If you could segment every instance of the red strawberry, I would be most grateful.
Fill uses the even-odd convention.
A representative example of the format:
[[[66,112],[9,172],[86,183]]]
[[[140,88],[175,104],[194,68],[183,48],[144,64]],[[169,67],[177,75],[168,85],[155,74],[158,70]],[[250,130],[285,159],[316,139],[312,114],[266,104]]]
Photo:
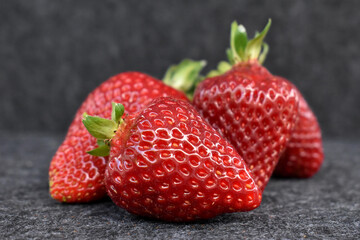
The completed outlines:
[[[49,171],[50,195],[55,199],[64,202],[88,202],[100,199],[106,195],[104,183],[104,176],[105,168],[108,158],[92,156],[86,153],[97,146],[96,139],[89,134],[81,122],[83,112],[105,118],[110,118],[111,114],[111,102],[121,102],[126,107],[127,113],[134,113],[139,111],[153,99],[162,96],[171,96],[181,99],[187,99],[183,93],[164,84],[160,81],[143,73],[135,72],[128,72],[119,74],[109,79],[103,83],[91,93],[83,103],[77,112],[75,118],[71,124],[65,139],[55,154],[51,162]],[[186,60],[178,66],[171,67],[167,75],[167,79],[172,78],[186,77],[201,69],[205,63],[201,62],[193,62]]]
[[[243,158],[249,167],[259,188],[263,191],[274,170],[279,158],[283,152],[290,138],[291,133],[295,125],[298,113],[298,96],[296,91],[289,82],[268,72],[260,63],[264,60],[268,49],[263,40],[270,26],[270,21],[261,33],[257,33],[253,40],[248,40],[245,28],[235,22],[231,25],[231,48],[227,51],[230,63],[220,62],[218,70],[210,72],[210,76],[216,76],[204,79],[197,87],[194,94],[193,104],[203,117],[229,141]]]
[[[299,118],[286,149],[274,171],[274,175],[278,176],[287,177],[308,178],[317,173],[321,166],[324,158],[322,143],[321,132],[319,125],[315,116],[304,99],[298,91],[300,97],[299,106]]]
[[[105,179],[108,194],[117,205],[132,213],[143,216],[169,221],[187,221],[210,218],[226,212],[249,211],[259,206],[261,201],[261,192],[256,185],[248,168],[242,159],[228,142],[220,136],[218,132],[211,127],[187,101],[170,98],[161,98],[153,100],[140,114],[125,117],[119,121],[123,111],[120,104],[114,105],[115,113],[112,121],[86,115],[83,121],[90,133],[105,144],[91,153],[103,154],[110,149],[110,159],[106,170]]]

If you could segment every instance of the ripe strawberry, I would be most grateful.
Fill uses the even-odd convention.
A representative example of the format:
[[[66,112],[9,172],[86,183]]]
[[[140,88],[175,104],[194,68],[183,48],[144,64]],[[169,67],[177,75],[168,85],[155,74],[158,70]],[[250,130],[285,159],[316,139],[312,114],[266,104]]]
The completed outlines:
[[[128,113],[134,113],[139,111],[154,98],[165,96],[171,96],[181,99],[187,99],[183,93],[164,84],[160,81],[143,73],[135,72],[122,73],[110,78],[90,93],[77,112],[75,118],[71,124],[65,139],[55,154],[51,162],[49,170],[49,181],[51,197],[62,202],[87,202],[100,199],[105,196],[104,176],[105,168],[108,158],[92,156],[86,153],[97,146],[96,139],[89,134],[81,122],[82,116],[84,112],[106,118],[110,118],[111,114],[111,102],[121,102],[126,108]],[[172,66],[167,73],[166,78],[173,81],[177,78],[186,78],[195,74],[204,66],[204,62],[195,62],[186,60],[177,66]]]
[[[270,21],[262,32],[255,35],[254,39],[248,40],[245,28],[235,22],[231,25],[231,48],[227,51],[230,63],[220,62],[218,69],[209,73],[210,77],[200,82],[195,91],[193,101],[195,107],[207,121],[225,137],[236,149],[243,158],[249,167],[259,188],[263,191],[274,170],[279,158],[283,152],[290,138],[291,133],[295,125],[298,113],[298,96],[296,91],[288,81],[273,75],[260,64],[265,58],[268,48],[263,41],[272,21]]]
[[[305,100],[301,95],[299,91],[298,93],[300,97],[299,106],[299,118],[294,130],[292,133],[291,138],[284,153],[281,157],[278,164],[275,169],[274,175],[279,176],[286,177],[307,178],[311,177],[318,172],[322,164],[324,156],[323,151],[321,134],[321,130],[315,116]]]
[[[120,120],[123,110],[122,106],[114,104],[114,112],[112,121],[85,115],[83,122],[91,134],[103,142],[102,146],[91,153],[103,155],[110,150],[110,158],[105,175],[105,181],[108,194],[117,205],[134,214],[169,221],[187,221],[210,218],[226,212],[249,211],[259,206],[261,201],[261,193],[256,185],[248,168],[242,159],[228,142],[220,136],[218,132],[211,127],[187,101],[163,97],[154,100],[139,114],[127,116]]]

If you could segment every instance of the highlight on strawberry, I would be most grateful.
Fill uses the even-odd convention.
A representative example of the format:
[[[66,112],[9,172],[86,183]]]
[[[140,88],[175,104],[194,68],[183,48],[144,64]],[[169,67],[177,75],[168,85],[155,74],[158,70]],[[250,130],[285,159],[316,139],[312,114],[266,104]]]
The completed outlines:
[[[213,128],[206,122],[188,101],[166,97],[162,97],[154,100],[139,113],[131,115],[124,114],[124,107],[120,104],[113,103],[113,109],[111,120],[85,114],[83,122],[90,134],[98,139],[99,147],[88,153],[99,156],[110,155],[105,175],[105,183],[108,194],[115,204],[134,214],[157,219],[180,222],[211,218],[223,213],[253,210],[260,205],[262,193],[253,179],[252,174],[242,158],[230,144]]]
[[[93,156],[86,153],[89,149],[94,149],[97,145],[96,139],[89,134],[81,122],[83,113],[87,112],[88,114],[110,119],[111,115],[111,102],[121,102],[125,107],[126,113],[131,114],[139,111],[149,103],[153,99],[163,96],[170,96],[181,99],[188,100],[185,94],[144,73],[136,72],[125,72],[112,77],[103,83],[91,92],[78,110],[63,142],[58,149],[52,159],[49,170],[49,179],[50,193],[51,197],[61,202],[75,203],[76,202],[89,202],[98,200],[106,196],[106,192],[104,182],[104,175],[108,157],[102,156]],[[186,79],[196,76],[206,63],[203,61],[194,61],[186,59],[178,65],[171,66],[165,77],[169,81],[177,82],[177,78],[181,78],[183,83]]]

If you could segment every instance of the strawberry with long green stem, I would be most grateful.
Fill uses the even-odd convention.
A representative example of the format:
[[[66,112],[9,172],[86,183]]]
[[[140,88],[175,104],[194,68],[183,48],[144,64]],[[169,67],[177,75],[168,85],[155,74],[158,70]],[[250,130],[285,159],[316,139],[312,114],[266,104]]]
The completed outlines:
[[[231,26],[230,47],[227,51],[229,61],[220,63],[217,69],[209,73],[208,77],[201,81],[196,88],[193,97],[193,103],[195,107],[207,121],[225,137],[236,149],[246,162],[253,174],[256,183],[262,191],[268,182],[290,138],[298,116],[299,94],[287,80],[273,75],[260,64],[264,61],[268,50],[268,46],[263,41],[271,25],[270,19],[263,31],[255,34],[254,39],[248,39],[245,27],[234,22]]]

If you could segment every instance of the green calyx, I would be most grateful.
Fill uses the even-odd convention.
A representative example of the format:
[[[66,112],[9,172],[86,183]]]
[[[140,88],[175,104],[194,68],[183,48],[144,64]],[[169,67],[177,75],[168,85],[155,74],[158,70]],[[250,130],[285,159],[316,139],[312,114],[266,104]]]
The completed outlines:
[[[207,61],[196,61],[189,59],[185,59],[178,64],[179,65],[174,65],[170,66],[165,75],[163,81],[165,84],[183,92],[186,94],[188,98],[192,99],[193,92],[198,83],[203,79],[200,74],[201,70],[205,67]]]
[[[222,74],[228,71],[232,68],[232,65],[229,63],[225,61],[221,61],[221,63],[220,61],[217,67],[217,69],[213,70],[210,71],[206,76],[207,78],[212,77],[214,77]]]
[[[124,105],[117,103],[112,103],[112,109],[111,120],[95,116],[91,116],[86,113],[83,114],[83,119],[82,121],[85,127],[91,135],[97,139],[98,148],[96,148],[87,152],[88,153],[95,156],[108,156],[110,152],[110,140],[114,137],[116,132],[119,127],[119,125],[123,122],[122,117],[124,113]]]
[[[271,19],[269,19],[267,24],[264,29],[259,33],[257,31],[253,39],[248,39],[247,33],[245,28],[243,25],[239,25],[235,20],[231,25],[230,44],[230,48],[226,50],[227,57],[229,62],[223,61],[220,62],[215,70],[211,70],[206,77],[212,77],[217,76],[223,74],[231,69],[233,65],[244,62],[255,61],[259,62],[261,65],[265,59],[269,49],[268,45],[264,41],[267,33],[271,25]]]
[[[242,62],[248,62],[246,61],[257,60],[260,64],[265,60],[268,50],[268,45],[265,43],[263,41],[271,25],[271,19],[269,19],[267,24],[264,29],[259,33],[257,31],[253,39],[248,40],[246,29],[243,25],[239,25],[235,20],[231,25],[230,44],[230,49],[227,50],[227,54],[230,64],[234,64]]]

